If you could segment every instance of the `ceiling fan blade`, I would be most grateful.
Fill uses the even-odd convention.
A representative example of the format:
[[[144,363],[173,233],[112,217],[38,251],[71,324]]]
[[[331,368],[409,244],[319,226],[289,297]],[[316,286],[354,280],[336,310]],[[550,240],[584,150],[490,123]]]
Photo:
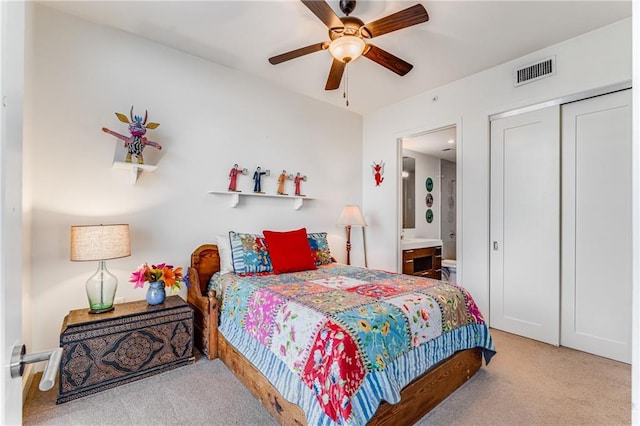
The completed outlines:
[[[318,43],[304,47],[291,51],[272,57],[268,59],[270,63],[274,65],[293,59],[318,51],[326,49],[329,43],[323,42],[322,43]]]
[[[342,77],[346,64],[344,62],[334,59],[331,67],[326,85],[324,90],[334,90],[339,88],[341,83]]]
[[[411,26],[428,21],[430,17],[422,4],[417,4],[408,8],[392,14],[380,19],[367,24],[362,29],[362,35],[367,38],[372,38]]]
[[[363,55],[369,59],[381,65],[399,75],[402,76],[406,75],[414,66],[405,61],[380,48],[371,44],[368,44]]]
[[[340,19],[326,2],[321,0],[301,0],[303,4],[313,12],[329,29],[336,28],[342,28],[345,26]]]

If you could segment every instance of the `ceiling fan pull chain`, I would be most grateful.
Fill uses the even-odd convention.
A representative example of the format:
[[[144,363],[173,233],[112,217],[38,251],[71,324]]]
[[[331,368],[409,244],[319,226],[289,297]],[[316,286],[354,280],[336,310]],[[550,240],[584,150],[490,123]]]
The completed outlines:
[[[348,75],[349,63],[348,61],[345,65],[344,81],[344,85],[343,98],[345,98],[347,108],[349,106],[348,89]]]

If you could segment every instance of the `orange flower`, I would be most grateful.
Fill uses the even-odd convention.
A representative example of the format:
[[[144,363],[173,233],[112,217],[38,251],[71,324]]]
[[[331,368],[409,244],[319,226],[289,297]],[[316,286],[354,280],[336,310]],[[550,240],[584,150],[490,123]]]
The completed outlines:
[[[167,266],[164,266],[162,270],[162,279],[161,279],[164,283],[166,287],[171,287],[175,285],[177,280],[181,279],[181,272],[183,268],[179,267],[174,270]]]
[[[383,336],[387,336],[389,332],[390,328],[390,324],[389,322],[385,322],[385,323],[382,327],[381,331]]]
[[[386,365],[386,364],[383,358],[380,354],[377,354],[376,357],[376,366],[380,369],[384,369]]]

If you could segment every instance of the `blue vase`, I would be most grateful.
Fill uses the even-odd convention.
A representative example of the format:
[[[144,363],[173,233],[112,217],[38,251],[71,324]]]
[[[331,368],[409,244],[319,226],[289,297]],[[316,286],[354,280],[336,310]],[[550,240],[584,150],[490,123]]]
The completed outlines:
[[[150,282],[148,290],[146,296],[146,300],[149,305],[157,305],[161,304],[165,301],[166,295],[164,283],[160,282]]]

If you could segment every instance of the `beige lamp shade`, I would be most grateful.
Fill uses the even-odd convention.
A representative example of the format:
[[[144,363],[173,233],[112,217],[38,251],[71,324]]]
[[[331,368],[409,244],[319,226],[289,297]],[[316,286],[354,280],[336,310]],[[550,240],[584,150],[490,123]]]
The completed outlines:
[[[363,227],[367,226],[366,221],[358,205],[346,205],[342,211],[338,219],[337,223],[338,225],[353,226],[359,226]]]
[[[112,224],[108,225],[71,226],[71,248],[70,261],[98,261],[126,257],[131,255],[129,229],[129,224]]]

